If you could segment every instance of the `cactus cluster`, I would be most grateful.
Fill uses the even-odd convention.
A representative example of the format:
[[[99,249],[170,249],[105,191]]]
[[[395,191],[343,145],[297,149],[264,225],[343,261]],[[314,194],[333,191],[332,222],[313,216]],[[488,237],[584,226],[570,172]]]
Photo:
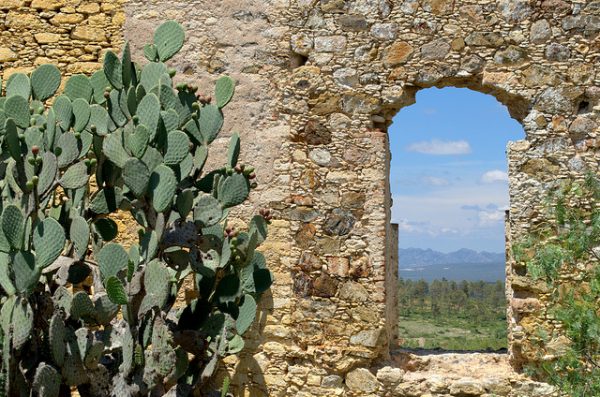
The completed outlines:
[[[271,286],[272,276],[258,247],[265,239],[271,214],[264,210],[252,218],[247,231],[238,231],[226,224],[230,209],[244,202],[256,184],[253,167],[238,164],[240,137],[233,133],[223,168],[208,171],[204,169],[210,146],[223,127],[223,108],[232,100],[235,83],[227,76],[216,81],[214,100],[197,93],[197,87],[186,84],[173,85],[176,71],[164,64],[182,48],[185,35],[179,24],[170,20],[156,30],[153,43],[143,49],[148,62],[143,66],[132,62],[128,43],[120,56],[107,51],[103,68],[91,76],[73,75],[65,82],[63,94],[57,95],[62,75],[54,65],[42,65],[30,74],[12,74],[0,98],[0,397],[35,395],[43,397],[67,396],[74,387],[83,396],[199,395],[205,393],[221,357],[240,352],[244,346],[243,336],[255,320],[258,297]],[[118,226],[110,216],[119,211],[129,211],[139,225],[139,241],[127,248],[117,242]],[[182,307],[173,305],[185,279],[195,283],[195,298]]]

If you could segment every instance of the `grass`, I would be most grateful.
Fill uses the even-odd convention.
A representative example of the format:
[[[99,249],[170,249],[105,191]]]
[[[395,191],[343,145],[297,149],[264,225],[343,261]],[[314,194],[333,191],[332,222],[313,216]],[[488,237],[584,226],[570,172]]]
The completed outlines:
[[[467,351],[495,351],[507,348],[507,327],[505,314],[501,312],[487,320],[478,319],[470,313],[459,314],[455,313],[439,313],[435,315],[426,306],[421,310],[416,308],[409,313],[401,313],[399,320],[399,333],[400,345],[405,348],[454,350]]]

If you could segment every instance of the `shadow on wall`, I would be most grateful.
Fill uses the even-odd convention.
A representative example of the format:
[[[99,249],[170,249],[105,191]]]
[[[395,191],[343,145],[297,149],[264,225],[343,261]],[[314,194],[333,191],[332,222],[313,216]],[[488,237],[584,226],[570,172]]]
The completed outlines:
[[[265,340],[264,334],[269,312],[272,311],[274,302],[271,290],[269,290],[261,296],[258,310],[256,320],[250,331],[246,340],[246,346],[242,352],[238,355],[226,358],[218,375],[214,381],[213,387],[216,389],[221,389],[225,376],[229,376],[231,385],[228,392],[235,396],[247,396],[260,397],[269,395],[265,380],[264,371],[268,369],[270,362],[266,355],[261,352],[260,346]]]

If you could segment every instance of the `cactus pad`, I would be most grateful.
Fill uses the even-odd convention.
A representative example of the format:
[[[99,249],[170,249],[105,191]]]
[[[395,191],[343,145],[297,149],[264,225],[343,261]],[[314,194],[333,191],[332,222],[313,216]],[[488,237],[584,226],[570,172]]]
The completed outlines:
[[[38,190],[38,194],[44,194],[52,185],[56,177],[58,170],[58,162],[56,157],[53,153],[49,152],[45,152],[42,156],[42,165],[41,170],[39,175]]]
[[[91,85],[93,89],[93,99],[96,104],[103,104],[106,100],[104,97],[105,88],[110,86],[110,83],[106,77],[106,75],[103,70],[99,70],[92,75],[89,80]]]
[[[103,151],[106,156],[109,160],[120,168],[124,168],[125,164],[129,158],[129,156],[123,147],[122,130],[118,130],[114,133],[109,135],[104,139],[103,146]]]
[[[25,224],[25,220],[24,215],[20,209],[14,205],[8,205],[2,213],[2,222],[1,224],[3,232],[12,248],[19,250],[22,246],[23,242],[23,236]]]
[[[31,82],[34,98],[41,101],[44,101],[54,95],[60,86],[61,80],[61,75],[59,69],[54,65],[48,63],[37,68],[31,75]]]
[[[87,128],[91,130],[91,127],[94,126],[95,130],[95,134],[99,136],[104,136],[108,133],[109,115],[106,109],[99,105],[94,104],[90,106],[90,115],[89,122]]]
[[[93,93],[93,89],[88,77],[79,73],[78,75],[74,75],[68,79],[63,93],[73,101],[79,98],[81,98],[88,102],[90,101]]]
[[[30,124],[30,117],[29,102],[23,97],[19,95],[13,95],[7,99],[4,105],[4,111],[7,118],[13,119],[16,125],[22,128],[27,128]]]
[[[66,351],[65,340],[66,333],[65,329],[65,325],[62,313],[58,312],[55,312],[50,321],[49,328],[49,342],[50,350],[52,357],[54,361],[58,366],[62,366],[64,362],[65,355]]]
[[[196,202],[194,208],[194,220],[199,223],[201,227],[208,227],[213,225],[219,222],[222,216],[222,210],[220,205],[218,201],[213,196],[209,194],[201,193]]]
[[[80,151],[79,147],[79,143],[77,139],[73,133],[68,132],[61,135],[58,140],[56,146],[60,149],[60,153],[58,156],[58,166],[62,168],[70,164],[78,158]]]
[[[121,281],[115,276],[110,276],[105,281],[105,286],[107,294],[110,300],[114,303],[120,305],[126,305],[128,302],[128,298],[123,285]]]
[[[73,295],[70,310],[70,316],[76,319],[81,319],[92,318],[94,314],[94,306],[90,298],[85,291],[79,291]]]
[[[159,86],[161,76],[165,75],[167,72],[167,68],[165,64],[160,62],[155,62],[147,64],[143,67],[141,74],[140,82],[148,94],[155,87]]]
[[[157,50],[160,61],[166,61],[176,54],[182,47],[185,39],[185,34],[181,26],[176,21],[168,21],[159,26],[155,32],[154,37],[154,44]]]
[[[83,259],[87,253],[89,241],[90,231],[89,226],[87,222],[83,217],[79,216],[74,216],[72,219],[69,231],[69,235],[74,247],[75,253],[78,259]]]
[[[39,397],[58,397],[60,389],[61,377],[57,370],[52,366],[42,362],[37,368],[34,376],[33,385],[33,389]]]
[[[112,219],[108,218],[100,218],[95,220],[93,224],[95,230],[100,236],[104,242],[108,242],[114,239],[118,234],[118,227],[116,223]]]
[[[71,101],[67,96],[61,95],[56,98],[53,107],[58,124],[63,131],[68,130],[71,124],[73,115],[72,112],[72,105]]]
[[[148,189],[149,193],[154,209],[158,212],[163,212],[170,207],[177,187],[177,180],[172,169],[164,165],[160,165],[155,168],[150,177]]]
[[[28,76],[22,73],[15,73],[10,76],[7,82],[6,87],[6,97],[16,96],[20,96],[26,100],[28,100],[30,96],[31,92],[31,88],[30,81]]]
[[[102,325],[108,325],[114,317],[115,318],[119,311],[119,306],[113,303],[110,299],[106,293],[101,293],[96,295],[94,302],[95,312],[96,316],[95,317],[97,322]]]
[[[133,193],[137,197],[141,197],[145,194],[150,178],[150,172],[145,164],[140,160],[136,158],[130,158],[124,165],[122,175],[125,184]]]
[[[235,82],[231,78],[227,76],[223,76],[217,80],[216,85],[215,91],[215,95],[218,107],[221,108],[225,107],[231,100],[234,94],[235,86]]]
[[[170,165],[174,165],[178,164],[189,154],[190,146],[190,141],[188,137],[184,132],[175,130],[177,131],[172,131],[168,134],[167,143],[167,150],[164,159],[165,164]]]
[[[119,244],[111,242],[107,244],[97,253],[96,258],[99,265],[100,271],[103,278],[106,279],[112,276],[117,276],[122,270],[126,269],[129,260],[128,255],[124,248]]]
[[[153,140],[157,130],[160,116],[160,104],[157,96],[153,94],[148,94],[139,102],[137,110],[137,115],[139,118],[139,123],[147,127],[149,132],[150,140]]]
[[[73,127],[75,131],[79,132],[83,131],[88,124],[91,114],[91,109],[89,103],[85,99],[81,98],[77,98],[72,102],[73,109],[74,121],[74,125]]]
[[[218,192],[218,198],[224,208],[226,208],[238,205],[245,201],[249,193],[249,184],[245,177],[241,174],[234,174],[234,175],[227,177],[219,187]]]
[[[148,130],[145,126],[140,124],[135,129],[135,133],[127,135],[127,148],[131,151],[132,155],[138,158],[142,158],[148,147],[149,140],[150,136]]]
[[[224,120],[221,111],[217,106],[209,104],[203,107],[200,112],[199,125],[200,132],[203,138],[203,143],[206,144],[211,143],[217,136],[221,129],[223,125]]]
[[[107,51],[105,56],[104,63],[104,72],[107,79],[115,89],[122,89],[123,87],[122,65],[121,61],[115,53],[111,51]]]
[[[85,162],[81,161],[73,165],[68,168],[59,181],[61,186],[66,189],[77,189],[87,185],[88,181],[88,168]]]
[[[237,165],[238,159],[240,152],[240,138],[238,133],[234,133],[230,140],[228,151],[227,159],[229,167],[233,168]]]
[[[254,299],[251,295],[244,295],[243,304],[239,308],[239,312],[238,316],[236,320],[236,328],[239,335],[243,335],[246,331],[252,324],[256,316],[257,305]]]
[[[55,220],[51,218],[47,218],[38,223],[34,229],[33,238],[33,244],[36,251],[36,266],[42,270],[51,264],[60,256],[65,244],[65,235],[62,226]]]
[[[30,336],[33,326],[34,312],[26,298],[19,297],[15,303],[12,314],[13,344],[13,349],[19,350],[26,343]]]

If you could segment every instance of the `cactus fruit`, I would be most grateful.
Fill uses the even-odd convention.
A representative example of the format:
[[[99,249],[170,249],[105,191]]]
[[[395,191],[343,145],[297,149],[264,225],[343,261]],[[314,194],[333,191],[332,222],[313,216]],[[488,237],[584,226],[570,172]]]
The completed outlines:
[[[185,34],[177,22],[167,22],[156,30],[153,43],[143,49],[149,62],[142,66],[132,62],[130,45],[125,44],[121,56],[107,51],[102,69],[89,76],[77,75],[68,78],[62,95],[54,96],[62,83],[58,68],[42,64],[29,75],[16,73],[8,80],[5,97],[0,96],[0,135],[4,136],[0,159],[5,171],[0,208],[0,343],[2,354],[0,369],[0,395],[17,396],[21,387],[44,397],[55,397],[76,386],[83,395],[105,395],[111,384],[116,395],[157,395],[171,390],[186,396],[207,389],[220,358],[243,350],[243,336],[255,321],[258,297],[273,283],[263,255],[255,250],[267,238],[267,226],[272,215],[263,210],[251,220],[248,232],[227,226],[229,209],[243,203],[249,195],[255,175],[253,167],[240,164],[240,135],[232,134],[223,169],[205,170],[209,147],[223,128],[223,111],[234,95],[235,82],[225,75],[215,83],[214,103],[193,84],[172,85],[177,72],[164,64],[182,48]],[[130,212],[139,229],[139,241],[126,250],[116,239],[119,229],[112,217],[118,210]],[[186,276],[192,275],[198,289],[198,298],[178,310],[174,305]],[[26,368],[16,379],[15,369]]]

